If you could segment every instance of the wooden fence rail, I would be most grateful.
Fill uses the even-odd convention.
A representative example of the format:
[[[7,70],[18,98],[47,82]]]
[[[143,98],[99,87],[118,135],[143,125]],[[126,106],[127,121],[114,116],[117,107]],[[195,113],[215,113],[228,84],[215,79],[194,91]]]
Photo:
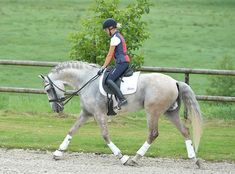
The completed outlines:
[[[152,67],[143,66],[137,70],[148,72],[158,72],[177,73],[181,73],[198,74],[217,75],[228,75],[235,76],[235,70],[222,70],[200,69],[182,68],[161,67]],[[0,60],[0,65],[10,65],[27,66],[31,66],[48,67],[52,67],[56,65],[61,62],[54,62],[36,61],[30,61],[12,60]]]
[[[235,70],[219,70],[201,69],[181,68],[160,67],[152,67],[142,66],[142,67],[137,70],[139,70],[145,72],[155,72],[176,73],[184,73],[185,75],[185,82],[189,84],[189,74],[195,74],[216,75],[226,75],[235,76]],[[49,67],[53,67],[59,63],[61,62],[55,62],[35,61],[31,61],[11,60],[0,60],[0,65],[5,65],[26,66],[30,66]],[[41,94],[45,94],[45,93],[42,89],[22,88],[4,87],[0,87],[0,92],[7,92],[22,93]],[[210,101],[216,101],[231,102],[235,102],[235,97],[219,96],[218,96],[197,95],[197,99],[199,100]],[[72,92],[73,91],[68,91],[68,94]]]
[[[22,93],[39,94],[45,94],[45,91],[42,89],[28,88],[24,88],[8,87],[0,87],[0,92],[17,93]],[[199,95],[198,95],[195,97],[199,100],[204,101],[214,101],[231,102],[235,102],[235,97],[215,96]],[[68,94],[72,94],[73,90],[69,90],[65,93]]]
[[[9,87],[0,87],[0,92],[16,93],[23,93],[38,94],[46,94],[44,90],[42,89],[29,88],[25,88]],[[75,90],[69,90],[64,94],[72,94],[74,91]]]

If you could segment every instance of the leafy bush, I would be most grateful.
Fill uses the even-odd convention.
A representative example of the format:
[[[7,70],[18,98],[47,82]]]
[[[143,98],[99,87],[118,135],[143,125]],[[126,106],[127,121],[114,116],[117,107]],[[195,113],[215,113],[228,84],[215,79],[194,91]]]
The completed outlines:
[[[150,36],[146,31],[146,22],[142,21],[141,18],[143,15],[149,13],[149,9],[151,4],[148,0],[138,0],[134,3],[130,4],[125,8],[120,9],[118,7],[120,3],[120,0],[96,0],[96,5],[91,9],[94,11],[93,16],[89,17],[84,17],[81,21],[81,27],[78,32],[73,33],[70,35],[72,46],[70,53],[70,58],[95,63],[102,65],[107,54],[109,47],[109,39],[106,33],[102,29],[102,25],[103,21],[107,18],[113,18],[119,23],[123,26],[118,30],[124,35],[127,46],[128,51],[128,55],[130,56],[132,64],[135,66],[139,66],[143,64],[144,59],[142,55],[139,55],[135,53],[142,45],[144,41]]]
[[[224,76],[215,76],[210,79],[210,87],[211,88],[207,89],[207,93],[211,95],[229,96],[235,96],[235,77],[233,76],[228,76],[222,75]],[[233,70],[235,69],[233,63],[232,59],[228,57],[224,57],[218,64],[217,67],[218,69],[229,70]]]
[[[210,80],[210,88],[206,90],[209,95],[228,96],[235,96],[235,77],[233,76],[228,76],[222,75],[224,76],[214,76],[208,80]],[[212,102],[214,103],[209,103],[204,106],[206,106],[204,110],[207,113],[203,113],[208,116],[206,117],[213,118],[234,119],[235,119],[235,109],[233,105],[235,105],[233,103],[219,102]],[[224,57],[218,64],[216,68],[226,70],[234,70],[234,67],[232,59],[228,57]]]

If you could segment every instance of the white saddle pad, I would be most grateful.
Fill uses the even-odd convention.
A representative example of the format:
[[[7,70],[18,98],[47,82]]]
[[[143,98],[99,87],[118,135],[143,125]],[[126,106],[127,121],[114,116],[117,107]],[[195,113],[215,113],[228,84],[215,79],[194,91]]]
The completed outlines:
[[[132,76],[128,77],[124,77],[123,76],[122,81],[120,85],[121,93],[122,91],[123,95],[132,94],[136,92],[137,88],[138,79],[140,74],[140,71],[136,72],[134,72]],[[100,79],[99,84],[99,89],[101,93],[101,94],[106,96],[108,94],[104,91],[102,83],[103,81],[103,74],[105,73],[103,73]]]

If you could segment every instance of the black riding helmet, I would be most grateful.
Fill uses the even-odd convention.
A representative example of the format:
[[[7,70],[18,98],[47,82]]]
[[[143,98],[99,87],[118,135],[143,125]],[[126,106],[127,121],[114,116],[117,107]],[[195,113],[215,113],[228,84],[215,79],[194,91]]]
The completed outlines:
[[[110,27],[117,28],[117,23],[113,18],[110,18],[106,19],[103,23],[103,29],[109,28]]]

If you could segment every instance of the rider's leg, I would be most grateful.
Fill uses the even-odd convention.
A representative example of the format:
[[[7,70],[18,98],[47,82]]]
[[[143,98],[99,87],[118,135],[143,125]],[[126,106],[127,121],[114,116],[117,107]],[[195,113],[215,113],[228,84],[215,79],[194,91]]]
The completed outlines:
[[[121,75],[125,72],[129,65],[128,63],[119,63],[121,64],[116,64],[113,70],[112,70],[107,78],[106,82],[109,88],[112,90],[119,100],[118,105],[119,107],[124,105],[127,104],[127,101],[118,87],[115,82]]]
[[[106,82],[109,88],[112,90],[119,100],[118,102],[118,106],[120,107],[126,104],[127,104],[127,100],[126,99],[123,95],[119,88],[118,87],[112,80],[108,79]]]

